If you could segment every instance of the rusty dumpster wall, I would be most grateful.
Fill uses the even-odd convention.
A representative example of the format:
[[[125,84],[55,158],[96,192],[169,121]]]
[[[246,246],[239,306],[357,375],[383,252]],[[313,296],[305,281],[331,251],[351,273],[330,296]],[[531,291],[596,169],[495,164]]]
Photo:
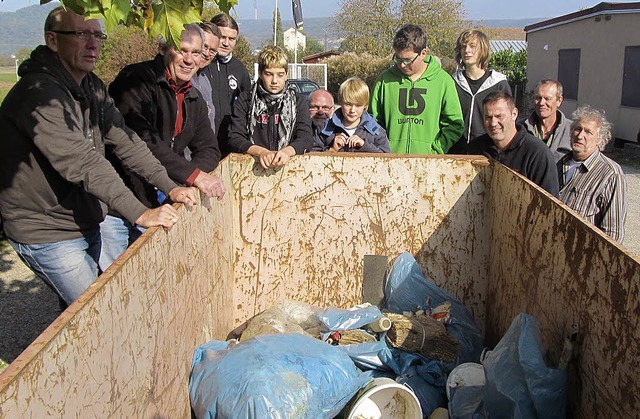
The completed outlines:
[[[280,172],[257,170],[251,159],[234,156],[234,189],[239,233],[234,252],[236,256],[235,272],[234,321],[237,325],[281,299],[303,299],[322,308],[328,305],[345,307],[362,302],[362,281],[363,257],[368,254],[394,257],[405,250],[414,254],[428,277],[464,301],[471,310],[479,324],[483,324],[489,242],[486,203],[490,175],[486,158],[455,159],[450,157],[376,156],[322,154],[293,159]]]
[[[494,345],[507,329],[513,317],[521,311],[536,315],[541,321],[544,344],[549,350],[549,360],[557,364],[565,335],[572,323],[580,326],[580,338],[575,349],[575,358],[570,369],[569,394],[569,417],[592,418],[637,417],[640,406],[638,383],[640,356],[640,309],[639,304],[640,270],[639,260],[600,232],[572,214],[568,208],[520,178],[499,164],[495,164],[490,188],[491,242],[486,328],[487,344]]]
[[[227,226],[231,224],[232,200],[226,198],[221,201],[205,199],[197,209],[189,212],[180,207],[181,219],[172,230],[152,229],[144,235],[75,302],[26,350],[0,376],[0,418],[40,418],[51,417],[190,418],[187,384],[194,347],[213,338],[223,339],[232,325],[232,252],[231,237]],[[223,166],[218,171],[230,185],[229,166]]]
[[[151,230],[139,240],[30,346],[0,377],[0,417],[130,417],[177,418],[190,416],[187,384],[194,347],[212,339],[225,339],[229,331],[256,313],[281,299],[295,299],[322,306],[332,305],[344,307],[361,302],[363,256],[369,253],[394,257],[404,250],[414,253],[428,275],[468,304],[480,324],[484,322],[489,250],[489,227],[486,212],[490,169],[485,158],[362,156],[305,156],[292,159],[281,172],[263,171],[250,157],[232,155],[217,168],[229,190],[223,201],[207,200],[193,212],[180,208],[181,220],[171,231]]]

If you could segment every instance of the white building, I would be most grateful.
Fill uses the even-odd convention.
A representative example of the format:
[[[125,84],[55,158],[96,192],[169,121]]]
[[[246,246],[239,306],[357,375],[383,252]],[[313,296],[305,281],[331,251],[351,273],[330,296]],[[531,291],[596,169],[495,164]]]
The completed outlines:
[[[285,48],[293,51],[295,49],[296,39],[296,31],[297,33],[298,50],[302,50],[306,48],[306,37],[301,31],[297,31],[293,28],[289,28],[288,30],[284,31],[283,35]]]

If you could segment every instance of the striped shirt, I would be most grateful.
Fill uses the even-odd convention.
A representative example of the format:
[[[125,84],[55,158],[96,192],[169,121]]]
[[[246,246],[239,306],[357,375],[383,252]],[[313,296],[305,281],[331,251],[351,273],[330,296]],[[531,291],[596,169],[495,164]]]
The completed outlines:
[[[626,195],[626,178],[620,166],[597,150],[578,166],[570,180],[565,182],[573,153],[568,153],[558,163],[558,170],[560,185],[560,198],[563,202],[581,215],[616,241],[622,242],[624,235],[624,225],[627,204]]]

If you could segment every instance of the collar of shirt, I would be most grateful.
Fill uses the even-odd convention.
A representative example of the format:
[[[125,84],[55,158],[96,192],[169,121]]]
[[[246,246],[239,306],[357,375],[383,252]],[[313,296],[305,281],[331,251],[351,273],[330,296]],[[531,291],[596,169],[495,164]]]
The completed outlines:
[[[165,69],[165,74],[169,84],[176,94],[180,94],[185,95],[191,90],[192,86],[191,80],[188,81],[179,86],[177,84],[173,79],[168,69]]]

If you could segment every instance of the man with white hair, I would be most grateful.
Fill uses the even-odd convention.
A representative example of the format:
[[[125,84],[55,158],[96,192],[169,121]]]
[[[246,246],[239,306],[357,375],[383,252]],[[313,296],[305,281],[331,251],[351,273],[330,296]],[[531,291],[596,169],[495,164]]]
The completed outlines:
[[[208,106],[196,89],[192,87],[191,80],[198,70],[204,43],[204,33],[197,24],[187,24],[181,34],[180,45],[177,49],[164,40],[160,42],[159,53],[153,60],[130,65],[124,68],[110,85],[109,90],[128,127],[134,130],[147,144],[152,153],[166,169],[170,177],[179,184],[196,187],[207,196],[221,198],[226,191],[220,178],[209,174],[218,164],[220,157],[217,141],[208,118]],[[139,231],[113,211],[101,225],[103,237],[103,250],[100,261],[101,268],[105,269],[116,258],[140,235]],[[133,174],[116,160],[110,159],[127,184],[141,201],[151,208],[163,203],[166,197],[141,178]],[[185,159],[184,153],[187,146],[190,151],[190,160]],[[107,151],[107,157],[113,156]]]
[[[601,152],[611,138],[611,125],[607,120],[603,111],[585,105],[580,107],[572,114],[573,122],[571,126],[571,150],[557,163],[560,186],[560,199],[613,239],[619,242],[623,240],[627,204],[626,193],[626,178],[620,166]]]

